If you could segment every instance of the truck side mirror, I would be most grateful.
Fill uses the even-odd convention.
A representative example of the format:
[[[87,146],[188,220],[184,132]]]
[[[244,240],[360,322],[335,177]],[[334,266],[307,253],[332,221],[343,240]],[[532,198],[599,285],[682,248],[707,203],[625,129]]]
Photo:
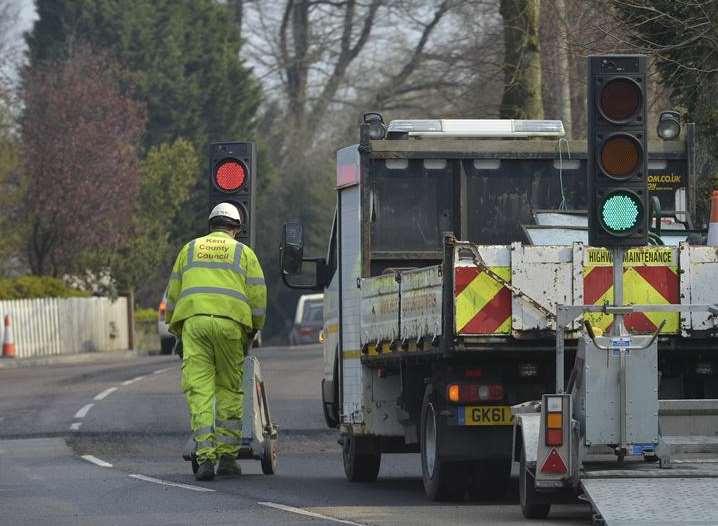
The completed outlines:
[[[283,228],[282,242],[280,247],[281,269],[284,274],[291,275],[301,274],[302,269],[304,243],[303,236],[303,228],[301,223],[286,223]]]

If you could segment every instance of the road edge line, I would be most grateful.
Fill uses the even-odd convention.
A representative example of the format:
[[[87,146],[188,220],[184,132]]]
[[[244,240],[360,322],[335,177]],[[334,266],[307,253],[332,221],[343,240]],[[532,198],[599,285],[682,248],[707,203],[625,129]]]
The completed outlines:
[[[108,468],[112,468],[113,466],[112,464],[102,460],[92,455],[86,454],[88,455],[81,455],[81,458],[87,461],[100,467]]]
[[[322,514],[291,506],[265,501],[266,502],[259,502],[256,504],[266,507],[311,518],[319,519],[352,526],[365,526],[360,523],[355,522],[343,519],[336,518]]]
[[[118,387],[111,387],[107,389],[98,394],[93,398],[95,401],[99,401],[104,399],[111,394],[118,390]]]
[[[144,374],[143,376],[139,376],[132,379],[126,380],[122,382],[121,381],[121,385],[126,386],[141,380],[145,378],[146,377]]]
[[[143,481],[162,485],[167,486],[176,487],[189,490],[200,492],[216,492],[216,490],[200,486],[196,486],[157,479],[155,478],[140,474],[129,474],[128,477],[139,480]]]
[[[78,410],[74,416],[74,418],[80,419],[84,418],[94,405],[94,403],[89,403],[84,406],[80,409]]]

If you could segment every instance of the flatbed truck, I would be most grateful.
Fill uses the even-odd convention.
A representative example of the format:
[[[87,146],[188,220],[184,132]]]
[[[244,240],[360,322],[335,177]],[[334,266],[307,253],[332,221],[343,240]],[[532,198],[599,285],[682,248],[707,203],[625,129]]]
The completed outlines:
[[[301,223],[286,223],[281,246],[282,275],[289,286],[324,291],[322,404],[327,425],[340,431],[345,474],[350,481],[371,481],[377,478],[383,453],[420,453],[424,490],[431,500],[499,497],[510,479],[515,447],[512,407],[555,391],[557,368],[555,358],[556,314],[558,305],[602,305],[610,295],[612,261],[605,249],[588,246],[584,213],[567,211],[586,209],[586,142],[564,140],[561,121],[440,120],[392,121],[387,127],[379,114],[367,114],[360,128],[360,143],[337,151],[336,209],[325,256],[305,257]],[[696,201],[693,136],[691,126],[682,141],[650,141],[648,163],[652,192],[661,205],[662,245],[628,251],[624,260],[626,301],[641,304],[671,305],[713,303],[718,256],[715,250],[690,245]],[[662,375],[657,398],[715,397],[718,387],[713,371],[717,318],[707,313],[664,312],[626,316],[626,325],[634,332],[657,333],[657,363]],[[584,314],[597,330],[610,328],[613,316],[600,311]],[[581,324],[576,320],[566,340],[566,355],[575,355]],[[298,279],[308,263],[316,267],[309,283]]]

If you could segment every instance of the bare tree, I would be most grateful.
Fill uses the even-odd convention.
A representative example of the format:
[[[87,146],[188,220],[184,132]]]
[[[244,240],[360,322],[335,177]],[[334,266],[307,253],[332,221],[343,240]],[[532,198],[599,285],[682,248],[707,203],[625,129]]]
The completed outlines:
[[[560,93],[560,113],[566,132],[567,137],[572,137],[571,81],[570,72],[571,70],[568,34],[568,24],[565,0],[555,0],[556,27],[557,55]]]
[[[454,0],[350,0],[339,2],[319,0],[284,0],[281,14],[259,4],[252,7],[256,39],[249,39],[253,54],[271,95],[283,103],[286,110],[285,125],[292,131],[284,146],[285,158],[291,158],[296,151],[302,155],[314,147],[336,112],[348,111],[354,122],[361,109],[383,110],[397,100],[428,92],[448,83],[446,79],[417,77],[422,67],[436,58],[436,43],[441,35],[440,24],[452,10],[469,2]],[[346,129],[346,121],[338,126]]]
[[[501,105],[501,115],[505,118],[517,118],[542,119],[544,115],[542,94],[540,42],[538,34],[539,26],[540,0],[501,0],[500,9],[504,22],[504,58],[505,82],[504,93]]]

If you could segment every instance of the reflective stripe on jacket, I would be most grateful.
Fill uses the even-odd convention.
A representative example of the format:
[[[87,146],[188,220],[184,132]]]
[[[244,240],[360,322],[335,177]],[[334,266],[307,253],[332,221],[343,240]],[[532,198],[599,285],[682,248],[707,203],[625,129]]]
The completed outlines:
[[[179,336],[181,332],[182,321],[197,314],[224,316],[233,319],[246,327],[250,331],[260,330],[264,326],[266,310],[266,287],[262,270],[255,254],[250,247],[236,241],[226,232],[218,231],[192,241],[184,246],[178,255],[171,273],[167,294],[166,317],[172,333]]]

